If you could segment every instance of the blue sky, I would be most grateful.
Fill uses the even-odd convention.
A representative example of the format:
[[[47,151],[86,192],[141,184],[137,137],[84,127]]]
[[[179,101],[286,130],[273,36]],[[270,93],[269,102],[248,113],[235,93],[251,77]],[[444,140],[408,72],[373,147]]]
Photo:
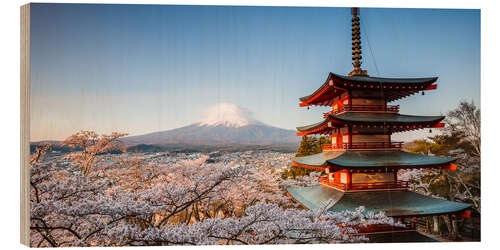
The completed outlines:
[[[300,108],[298,98],[310,94],[323,83],[329,72],[346,74],[352,70],[351,60],[350,13],[349,8],[192,6],[168,5],[90,5],[68,4],[31,4],[31,140],[62,139],[81,129],[91,129],[100,133],[125,132],[135,135],[180,127],[200,120],[203,110],[220,102],[233,103],[252,111],[257,119],[270,125],[289,129],[321,121],[321,112],[326,112],[328,108]],[[415,95],[393,103],[401,105],[401,113],[424,115],[444,114],[456,106],[460,100],[471,100],[480,105],[480,10],[410,9],[393,9],[361,8],[363,67],[370,76],[393,77],[416,77],[439,76],[438,89],[427,92],[425,96]],[[395,139],[412,139],[430,135],[427,131],[398,134]]]

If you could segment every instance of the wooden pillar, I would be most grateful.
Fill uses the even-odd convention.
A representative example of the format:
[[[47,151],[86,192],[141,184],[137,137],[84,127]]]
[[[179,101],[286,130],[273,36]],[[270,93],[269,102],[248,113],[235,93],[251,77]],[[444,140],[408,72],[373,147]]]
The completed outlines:
[[[334,173],[334,183],[339,183],[340,185],[341,181],[340,179],[341,179],[340,175],[341,171],[337,171],[335,172]]]
[[[342,145],[343,141],[340,131],[342,129],[338,128],[337,131],[336,144],[340,147],[344,146]]]
[[[433,221],[433,232],[435,233],[439,233],[439,223],[438,216],[434,216],[432,217]]]
[[[352,179],[352,174],[350,170],[347,170],[347,188],[348,190],[351,189]]]
[[[348,126],[348,142],[349,148],[352,148],[352,127],[350,126]]]

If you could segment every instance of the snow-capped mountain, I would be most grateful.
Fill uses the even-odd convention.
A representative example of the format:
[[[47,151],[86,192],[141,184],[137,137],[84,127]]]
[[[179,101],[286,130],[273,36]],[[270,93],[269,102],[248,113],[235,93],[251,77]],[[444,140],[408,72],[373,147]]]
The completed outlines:
[[[234,104],[228,103],[219,103],[205,111],[205,118],[201,121],[199,123],[200,126],[216,126],[223,125],[223,126],[236,128],[245,126],[253,124],[259,124],[259,122],[253,118],[251,112]]]
[[[179,128],[142,135],[127,137],[122,140],[128,144],[156,144],[160,145],[173,144],[215,145],[226,145],[230,144],[253,145],[298,144],[300,138],[296,136],[295,131],[283,129],[267,125],[254,119],[250,111],[230,103],[219,103],[205,111],[204,118],[199,122]]]

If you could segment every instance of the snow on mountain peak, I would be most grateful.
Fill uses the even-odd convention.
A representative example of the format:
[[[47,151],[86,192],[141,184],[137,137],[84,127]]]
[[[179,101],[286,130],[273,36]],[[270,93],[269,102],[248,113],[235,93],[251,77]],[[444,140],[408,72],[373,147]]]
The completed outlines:
[[[258,123],[252,116],[252,113],[248,109],[242,108],[234,104],[230,103],[219,103],[204,111],[204,119],[198,124],[201,126],[217,126],[221,125],[229,127],[235,127],[235,128]]]

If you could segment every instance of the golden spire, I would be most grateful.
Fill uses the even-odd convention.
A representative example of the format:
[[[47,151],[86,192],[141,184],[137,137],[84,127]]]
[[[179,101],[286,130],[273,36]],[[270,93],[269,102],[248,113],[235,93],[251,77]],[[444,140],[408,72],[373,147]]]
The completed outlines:
[[[353,71],[348,74],[350,76],[367,76],[367,74],[366,70],[362,70],[361,67],[362,61],[361,63],[362,56],[361,45],[360,22],[360,20],[358,16],[359,12],[359,8],[352,8],[352,57],[353,63],[352,63],[354,67]]]

